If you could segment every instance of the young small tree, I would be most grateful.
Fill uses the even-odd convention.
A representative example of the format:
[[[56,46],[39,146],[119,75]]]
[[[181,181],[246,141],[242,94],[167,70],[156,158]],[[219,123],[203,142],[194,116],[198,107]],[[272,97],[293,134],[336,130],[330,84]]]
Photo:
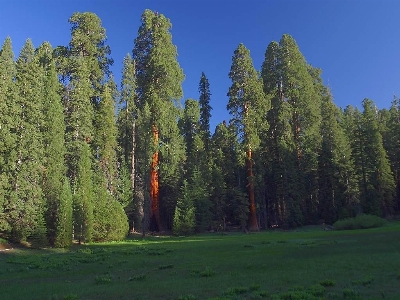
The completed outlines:
[[[175,210],[174,218],[173,223],[173,233],[176,235],[188,235],[193,234],[195,229],[196,223],[195,208],[193,202],[191,190],[188,182],[184,179],[183,185],[181,189],[181,195],[178,199]]]
[[[90,146],[86,143],[83,142],[80,146],[79,161],[78,166],[77,181],[75,187],[75,194],[73,194],[74,237],[80,242],[89,242],[92,240],[93,230],[93,209],[95,198],[93,182],[93,176],[91,160],[92,156],[91,155]]]
[[[59,202],[56,225],[57,224],[55,235],[54,245],[57,247],[66,247],[70,246],[72,242],[73,226],[73,208],[72,210],[73,203],[73,199],[70,185],[68,180],[65,178],[60,195]]]

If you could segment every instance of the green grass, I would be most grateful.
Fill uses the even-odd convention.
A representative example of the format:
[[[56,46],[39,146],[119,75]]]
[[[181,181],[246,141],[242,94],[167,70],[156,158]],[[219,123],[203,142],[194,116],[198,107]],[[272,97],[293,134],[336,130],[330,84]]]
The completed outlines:
[[[150,237],[144,240],[127,240],[123,242],[76,246],[69,249],[47,249],[43,250],[21,249],[0,253],[0,299],[7,299],[143,299],[333,299],[400,299],[399,283],[400,279],[400,223],[391,223],[383,227],[370,229],[345,231],[301,230],[282,232],[271,231],[248,234],[239,233],[198,235],[191,237]]]

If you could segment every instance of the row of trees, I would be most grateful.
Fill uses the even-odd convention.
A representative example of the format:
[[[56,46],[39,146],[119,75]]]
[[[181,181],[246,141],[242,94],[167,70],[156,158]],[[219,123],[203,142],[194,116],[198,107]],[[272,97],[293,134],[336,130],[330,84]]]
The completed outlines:
[[[400,126],[400,102],[395,98],[390,109],[377,110],[373,102],[367,98],[362,102],[363,112],[352,106],[340,109],[334,105],[330,90],[322,83],[321,71],[308,64],[291,36],[285,34],[279,42],[270,42],[259,73],[253,65],[249,50],[241,43],[234,52],[229,77],[232,82],[227,94],[229,98],[227,106],[231,119],[218,125],[212,135],[210,130],[211,106],[210,84],[205,74],[201,74],[199,85],[199,101],[190,98],[181,106],[183,73],[177,60],[177,51],[172,41],[170,21],[161,14],[145,10],[132,53],[125,57],[119,90],[109,69],[113,62],[100,19],[94,13],[76,13],[70,18],[71,38],[69,45],[52,48],[48,42],[35,49],[29,39],[15,61],[9,37],[0,52],[0,231],[15,241],[47,241],[56,246],[68,246],[72,240],[93,241],[122,239],[128,231],[128,218],[133,230],[144,232],[170,230],[177,234],[187,234],[207,230],[225,230],[227,225],[255,231],[270,226],[293,227],[321,222],[328,223],[363,212],[387,217],[399,210]]]

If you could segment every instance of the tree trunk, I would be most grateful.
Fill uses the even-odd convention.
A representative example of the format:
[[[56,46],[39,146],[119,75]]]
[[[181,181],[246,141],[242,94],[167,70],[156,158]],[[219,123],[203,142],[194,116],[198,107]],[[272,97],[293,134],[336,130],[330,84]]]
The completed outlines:
[[[135,120],[133,120],[132,125],[132,145],[131,164],[131,172],[130,177],[131,181],[132,195],[133,199],[131,200],[134,201],[135,196],[135,182],[136,178],[135,167],[135,152],[136,144],[135,146],[136,140],[135,142],[136,127]],[[136,231],[135,230],[135,223],[133,220],[132,228],[132,232]]]
[[[159,157],[159,153],[156,149],[152,156],[152,160],[150,174],[150,189],[151,211],[151,215],[150,228],[155,231],[160,231],[160,226],[159,203],[159,176],[158,169]],[[159,135],[156,125],[153,125],[153,135],[154,143],[157,148],[158,144]]]
[[[249,194],[250,212],[248,225],[249,231],[258,231],[259,229],[257,219],[256,206],[255,202],[254,189],[254,177],[253,173],[252,154],[250,146],[247,152],[247,161],[246,159],[248,178],[247,176],[248,182],[248,192]]]

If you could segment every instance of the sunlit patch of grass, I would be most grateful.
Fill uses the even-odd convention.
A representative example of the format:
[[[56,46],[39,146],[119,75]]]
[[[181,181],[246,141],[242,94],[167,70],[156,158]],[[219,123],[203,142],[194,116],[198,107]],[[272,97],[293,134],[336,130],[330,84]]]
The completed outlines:
[[[98,284],[107,284],[112,282],[113,280],[112,276],[107,274],[108,275],[104,275],[96,276],[95,279],[95,283]]]

